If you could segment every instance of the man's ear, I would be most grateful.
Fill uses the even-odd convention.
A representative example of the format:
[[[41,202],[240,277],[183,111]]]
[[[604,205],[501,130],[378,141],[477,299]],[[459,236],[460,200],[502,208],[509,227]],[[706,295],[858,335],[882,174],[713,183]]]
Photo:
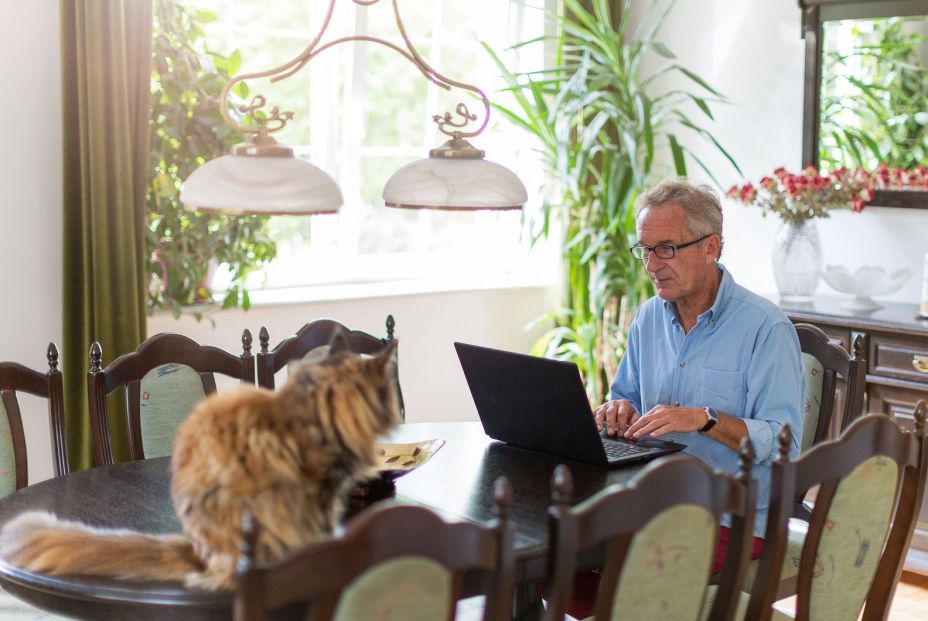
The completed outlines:
[[[705,257],[705,262],[708,264],[717,262],[720,254],[721,244],[721,236],[717,234],[711,234],[705,241],[704,246],[706,254]]]

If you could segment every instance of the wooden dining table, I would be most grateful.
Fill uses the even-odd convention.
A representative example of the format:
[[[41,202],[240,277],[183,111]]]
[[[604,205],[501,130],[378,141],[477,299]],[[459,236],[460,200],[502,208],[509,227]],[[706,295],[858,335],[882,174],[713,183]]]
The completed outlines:
[[[489,524],[492,520],[492,488],[497,477],[506,475],[513,487],[512,522],[516,532],[517,581],[526,584],[545,577],[548,532],[546,512],[550,503],[549,484],[552,472],[559,463],[568,463],[575,480],[575,501],[584,500],[610,484],[627,482],[642,466],[608,469],[506,445],[487,438],[478,422],[402,424],[388,439],[392,442],[417,442],[440,437],[446,444],[424,464],[395,481],[395,499],[427,506],[447,519]],[[32,485],[0,500],[0,526],[24,511],[47,511],[64,519],[80,521],[101,528],[119,528],[151,533],[180,533],[170,498],[170,458],[158,458],[90,469]],[[134,581],[72,576],[54,577],[18,569],[0,560],[0,585],[13,595],[46,611],[82,619],[107,620],[229,620],[232,615],[232,594],[189,589],[175,582]]]

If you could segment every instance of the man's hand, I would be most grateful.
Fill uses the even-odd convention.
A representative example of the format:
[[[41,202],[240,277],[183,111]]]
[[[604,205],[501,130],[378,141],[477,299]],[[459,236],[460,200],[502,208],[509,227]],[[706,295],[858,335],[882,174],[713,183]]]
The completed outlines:
[[[707,417],[704,408],[682,407],[677,407],[662,405],[655,405],[644,417],[638,418],[625,432],[625,437],[629,439],[637,439],[645,435],[649,435],[656,438],[670,432],[687,432],[698,431],[707,423]]]
[[[617,435],[625,432],[627,427],[641,418],[629,400],[612,400],[603,404],[596,409],[595,416],[597,427],[601,432],[605,426],[608,435]]]

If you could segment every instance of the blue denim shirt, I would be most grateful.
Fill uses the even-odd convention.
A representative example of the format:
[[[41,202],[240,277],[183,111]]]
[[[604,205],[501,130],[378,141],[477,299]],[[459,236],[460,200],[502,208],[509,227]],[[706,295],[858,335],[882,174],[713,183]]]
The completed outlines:
[[[787,317],[772,303],[735,283],[726,269],[719,265],[722,278],[714,305],[698,317],[696,325],[686,334],[677,318],[675,304],[655,296],[641,306],[630,328],[626,351],[611,387],[611,399],[628,399],[642,416],[658,404],[686,407],[711,407],[726,414],[743,419],[756,452],[756,460],[752,469],[758,484],[758,505],[754,529],[755,536],[763,536],[769,503],[771,464],[777,456],[777,436],[787,423],[793,432],[790,458],[798,456],[802,427],[802,406],[805,388],[798,337]],[[686,452],[727,473],[736,474],[739,462],[737,452],[698,432],[683,433],[673,432],[666,437],[687,445]]]

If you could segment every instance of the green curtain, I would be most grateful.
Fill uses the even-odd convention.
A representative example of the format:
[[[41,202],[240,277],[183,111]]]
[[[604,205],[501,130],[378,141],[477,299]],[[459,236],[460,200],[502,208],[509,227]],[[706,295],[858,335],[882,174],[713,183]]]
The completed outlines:
[[[145,203],[148,164],[152,11],[151,0],[60,0],[62,78],[64,187],[63,196],[63,367],[66,420],[71,469],[84,469],[93,463],[86,386],[89,346],[94,339],[102,342],[105,365],[119,354],[134,350],[146,335],[144,259]],[[109,417],[116,459],[126,459],[128,451],[124,416]]]

